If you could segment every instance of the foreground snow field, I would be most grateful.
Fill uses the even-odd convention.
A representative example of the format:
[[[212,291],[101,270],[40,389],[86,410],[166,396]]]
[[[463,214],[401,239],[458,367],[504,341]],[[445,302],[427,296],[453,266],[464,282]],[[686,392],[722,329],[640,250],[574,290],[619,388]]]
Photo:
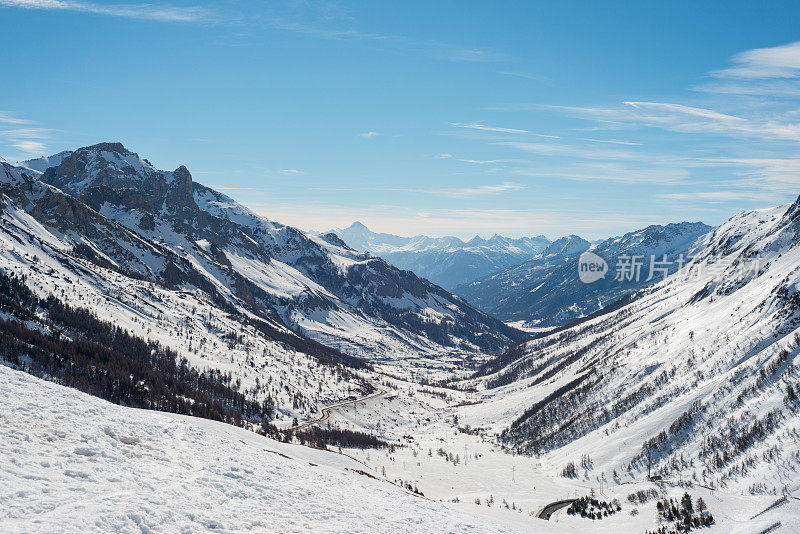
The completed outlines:
[[[492,447],[469,442],[470,451],[481,450],[481,460],[457,467],[439,459],[415,467],[414,446],[398,449],[387,477],[401,476],[420,480],[420,488],[435,500],[461,495],[461,503],[453,504],[412,495],[380,478],[375,467],[383,456],[381,451],[347,451],[371,459],[369,467],[346,455],[278,442],[239,428],[212,421],[118,406],[0,365],[0,532],[371,532],[509,532],[576,533],[591,528],[593,532],[642,532],[655,527],[655,501],[638,507],[642,512],[633,518],[623,496],[648,485],[610,486],[601,498],[622,500],[623,512],[600,522],[568,516],[560,510],[549,523],[529,515],[549,499],[548,494],[558,497],[589,493],[585,483],[549,478],[535,468],[536,460],[492,452]],[[774,532],[797,532],[800,527],[800,502],[791,499],[771,509],[774,498],[731,495],[694,488],[691,494],[705,498],[718,523],[706,532],[754,533],[781,523]],[[526,505],[525,513],[513,513],[498,506],[502,496]],[[492,493],[498,501],[495,507],[475,506],[470,499]],[[432,446],[439,440],[433,427],[421,439]],[[516,481],[508,481],[507,470],[516,464]],[[665,489],[670,497],[680,497],[682,488]],[[446,446],[461,449],[465,436]]]
[[[514,532],[518,530],[475,517],[445,504],[414,496],[391,484],[355,472],[366,467],[346,456],[277,442],[235,427],[209,421],[121,407],[0,365],[0,532],[193,532],[202,531],[311,532]],[[553,531],[543,522],[544,532]]]

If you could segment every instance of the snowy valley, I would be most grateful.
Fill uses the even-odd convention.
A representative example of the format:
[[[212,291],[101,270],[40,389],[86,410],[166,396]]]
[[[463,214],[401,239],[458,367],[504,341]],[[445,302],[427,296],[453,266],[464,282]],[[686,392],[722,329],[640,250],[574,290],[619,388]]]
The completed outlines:
[[[163,172],[118,143],[105,143],[17,164],[0,163],[0,318],[1,471],[0,531],[62,530],[346,532],[582,532],[642,532],[678,527],[671,515],[711,522],[710,532],[793,532],[800,528],[800,377],[794,360],[800,351],[800,203],[742,213],[714,230],[698,222],[651,227],[593,245],[573,235],[549,244],[526,242],[531,259],[462,288],[464,296],[480,287],[496,301],[473,296],[477,304],[503,318],[550,327],[534,334],[515,329],[428,281],[367,252],[357,252],[342,235],[309,233],[269,220],[194,180],[185,167]],[[618,283],[610,277],[587,285],[578,280],[577,260],[587,249],[612,262],[624,254],[685,255],[688,261],[645,283]],[[516,298],[516,313],[499,313]]]

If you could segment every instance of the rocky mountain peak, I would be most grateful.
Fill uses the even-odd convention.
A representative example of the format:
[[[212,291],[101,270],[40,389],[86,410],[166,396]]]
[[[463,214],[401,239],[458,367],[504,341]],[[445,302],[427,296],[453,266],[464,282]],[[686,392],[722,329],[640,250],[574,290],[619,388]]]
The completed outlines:
[[[789,207],[783,217],[783,220],[787,223],[795,221],[800,217],[800,195]]]
[[[125,156],[132,155],[136,155],[136,154],[126,149],[121,142],[102,142],[96,144],[81,148],[76,151],[103,151],[110,152]]]
[[[542,255],[546,256],[554,254],[570,254],[582,252],[588,249],[591,245],[588,241],[576,235],[572,234],[561,238],[552,243],[543,251]]]
[[[190,207],[196,207],[193,192],[193,184],[192,177],[188,169],[184,165],[180,165],[172,174],[172,182],[166,200],[167,205],[179,209]]]

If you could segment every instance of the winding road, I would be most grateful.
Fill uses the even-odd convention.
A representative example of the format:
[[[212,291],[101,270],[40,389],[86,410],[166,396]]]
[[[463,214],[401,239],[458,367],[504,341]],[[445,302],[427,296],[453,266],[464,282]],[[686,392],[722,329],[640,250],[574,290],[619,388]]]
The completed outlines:
[[[549,520],[553,513],[560,509],[564,508],[570,505],[576,499],[566,499],[564,500],[556,501],[545,506],[539,513],[536,517],[542,519]]]
[[[373,386],[377,391],[366,396],[352,400],[342,401],[323,408],[319,418],[304,422],[285,430],[285,432],[291,431],[302,430],[313,425],[322,423],[328,420],[333,410],[349,406],[372,399],[381,397],[387,394],[387,390],[378,387],[373,384]]]

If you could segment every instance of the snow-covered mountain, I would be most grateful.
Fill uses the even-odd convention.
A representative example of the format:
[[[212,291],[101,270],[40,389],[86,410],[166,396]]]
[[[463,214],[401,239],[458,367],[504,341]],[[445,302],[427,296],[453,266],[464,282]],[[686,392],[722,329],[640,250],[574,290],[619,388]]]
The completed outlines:
[[[455,237],[434,238],[423,235],[408,237],[373,232],[360,222],[355,222],[348,228],[331,230],[353,249],[372,253],[403,269],[410,270],[419,276],[448,289],[522,262],[540,252],[551,243],[545,236],[511,238],[495,235],[487,240],[477,236],[467,242]]]
[[[542,454],[559,470],[571,462],[580,465],[582,455],[590,455],[576,471],[623,482],[647,472],[648,455],[652,458],[653,472],[668,479],[751,493],[777,493],[800,490],[800,442],[796,430],[800,424],[800,377],[797,370],[800,332],[800,198],[794,204],[742,213],[704,237],[691,262],[667,279],[640,291],[630,302],[568,327],[549,332],[514,348],[484,367],[477,382],[486,388],[482,404],[460,419],[465,422],[490,422],[489,431],[497,431],[503,444],[520,452]]]
[[[48,219],[47,206],[29,206],[34,217],[49,221],[77,242],[82,242],[100,258],[140,277],[154,277],[176,286],[188,284],[235,300],[269,315],[312,338],[372,358],[395,358],[406,354],[469,353],[497,351],[520,335],[436,286],[374,257],[353,251],[331,236],[314,236],[257,215],[225,196],[194,181],[185,166],[170,172],[161,171],[118,143],[105,143],[67,153],[56,167],[48,167],[37,180],[51,185],[95,212],[104,221],[112,221],[128,232],[122,242],[91,235],[97,230],[84,222],[84,218]]]
[[[538,326],[563,325],[575,319],[592,313],[636,290],[651,284],[678,270],[688,259],[698,239],[713,229],[705,224],[684,222],[662,226],[655,225],[594,244],[574,235],[557,240],[541,253],[521,264],[455,288],[456,293],[481,309],[506,321],[519,321]],[[585,283],[579,278],[579,260],[587,250],[607,263],[607,272],[605,277]]]
[[[440,366],[463,366],[464,358],[483,357],[521,339],[523,334],[486,315],[438,287],[380,259],[348,249],[333,236],[322,238],[267,220],[217,192],[194,182],[185,166],[165,173],[117,143],[105,143],[60,154],[58,166],[39,170],[0,163],[0,275],[11,278],[1,288],[18,286],[33,293],[24,306],[12,306],[2,315],[42,332],[72,331],[71,338],[94,343],[92,329],[107,329],[73,317],[84,311],[135,337],[159,343],[155,353],[172,354],[189,369],[215,373],[216,380],[258,402],[267,401],[277,409],[278,419],[311,414],[320,404],[368,392],[371,386],[351,371],[369,361],[402,362],[404,358],[422,359]],[[38,339],[48,357],[39,360],[40,375],[54,374],[47,369],[58,350]],[[65,321],[61,305],[77,310]],[[17,290],[7,290],[4,298],[13,303]],[[136,405],[149,406],[152,401],[140,397]],[[10,333],[16,342],[29,334]]]
[[[65,159],[71,155],[73,151],[63,151],[54,155],[41,157],[17,162],[15,166],[23,167],[37,172],[38,173],[43,173],[47,168],[57,166]]]
[[[165,173],[116,143],[78,149],[44,172],[0,162],[0,404],[10,407],[0,418],[0,531],[29,531],[32,520],[44,530],[155,530],[166,523],[190,530],[489,531],[584,532],[589,520],[560,511],[551,522],[536,517],[552,503],[586,494],[622,503],[621,512],[589,524],[597,533],[642,532],[663,526],[656,505],[661,497],[703,496],[717,520],[708,532],[794,532],[800,523],[796,501],[777,497],[800,490],[800,387],[795,360],[800,348],[800,203],[741,214],[695,243],[682,225],[651,228],[592,245],[573,235],[553,243],[540,255],[577,278],[576,258],[588,250],[611,265],[624,253],[670,254],[687,249],[694,258],[664,280],[652,280],[630,297],[570,325],[541,334],[486,362],[485,354],[522,336],[430,283],[368,254],[353,251],[334,234],[310,235],[257,216],[221,194],[194,182],[184,167]],[[298,445],[309,435],[282,433],[267,423],[275,411],[274,425],[354,435],[341,454]],[[470,355],[485,361],[475,375],[465,379],[463,362]],[[361,450],[365,432],[394,446]],[[654,472],[667,480],[658,486],[646,479],[648,451]],[[451,362],[450,382],[438,382],[447,366],[427,368],[446,359]],[[125,406],[113,406],[63,386],[89,392]],[[296,443],[281,443],[253,433],[255,429]],[[67,497],[81,493],[81,514]],[[166,411],[172,415],[133,410],[130,406]],[[57,382],[48,384],[9,367]]]

